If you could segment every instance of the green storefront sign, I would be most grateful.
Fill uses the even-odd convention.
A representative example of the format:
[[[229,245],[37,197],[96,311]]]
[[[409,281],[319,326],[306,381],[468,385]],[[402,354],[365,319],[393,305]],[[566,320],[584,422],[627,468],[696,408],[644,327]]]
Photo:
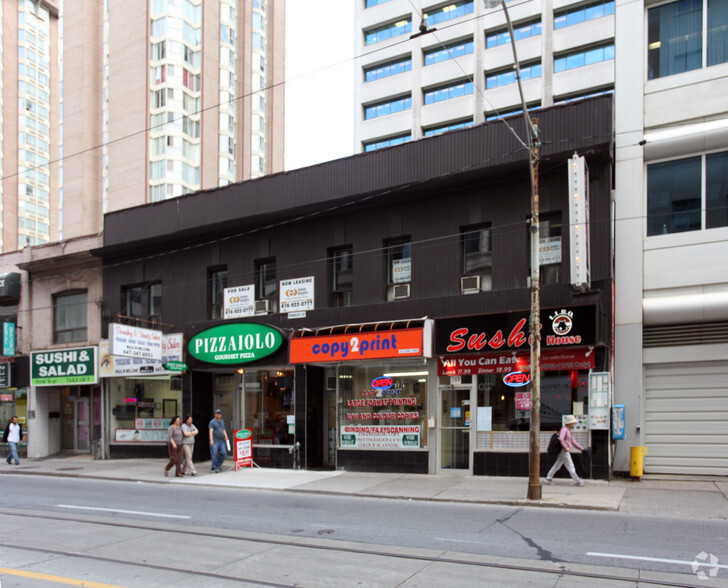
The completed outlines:
[[[355,446],[356,444],[356,435],[352,434],[342,434],[341,437],[341,445],[344,446]]]
[[[59,349],[36,352],[31,352],[30,371],[32,386],[52,386],[78,384],[94,384],[98,382],[98,348],[94,347]]]
[[[420,444],[419,439],[419,435],[415,434],[404,434],[402,437],[402,445],[405,447],[419,447]]]
[[[283,340],[281,333],[272,327],[255,323],[235,323],[215,327],[206,330],[192,337],[188,345],[188,351],[190,355],[201,361],[216,364],[237,364],[251,362],[273,354],[281,347]]]

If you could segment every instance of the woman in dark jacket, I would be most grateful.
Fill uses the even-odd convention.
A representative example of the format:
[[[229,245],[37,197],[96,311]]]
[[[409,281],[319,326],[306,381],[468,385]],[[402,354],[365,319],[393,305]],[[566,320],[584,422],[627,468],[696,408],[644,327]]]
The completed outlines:
[[[170,469],[174,466],[176,477],[182,477],[181,463],[182,461],[182,442],[183,438],[182,431],[180,427],[180,417],[175,415],[171,420],[168,430],[168,448],[170,459],[164,470],[164,475],[167,476]]]

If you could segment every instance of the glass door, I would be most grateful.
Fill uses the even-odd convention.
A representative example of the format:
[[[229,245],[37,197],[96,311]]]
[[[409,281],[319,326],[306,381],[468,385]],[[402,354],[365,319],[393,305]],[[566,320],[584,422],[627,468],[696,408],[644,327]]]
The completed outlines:
[[[471,466],[471,388],[440,387],[439,391],[440,423],[439,469],[440,473],[455,472],[470,473]]]
[[[89,398],[79,398],[76,404],[77,426],[77,443],[76,448],[77,450],[86,452],[90,451],[89,426]]]

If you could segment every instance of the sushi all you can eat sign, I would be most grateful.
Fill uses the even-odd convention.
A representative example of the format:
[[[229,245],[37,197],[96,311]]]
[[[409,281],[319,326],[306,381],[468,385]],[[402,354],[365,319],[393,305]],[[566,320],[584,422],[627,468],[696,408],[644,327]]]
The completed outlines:
[[[98,349],[95,345],[91,347],[56,349],[36,352],[31,352],[30,372],[31,386],[52,386],[78,384],[98,384]]]

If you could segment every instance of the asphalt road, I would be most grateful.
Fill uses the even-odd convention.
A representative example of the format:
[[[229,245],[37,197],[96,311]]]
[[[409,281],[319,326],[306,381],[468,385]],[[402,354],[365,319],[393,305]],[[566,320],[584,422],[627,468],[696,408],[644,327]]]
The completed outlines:
[[[185,549],[210,550],[210,542],[241,533],[256,534],[301,540],[322,540],[367,546],[384,554],[404,548],[452,552],[513,560],[526,560],[547,565],[585,564],[610,568],[687,574],[695,578],[690,565],[700,553],[714,554],[720,559],[719,580],[728,576],[728,525],[721,521],[604,512],[428,502],[186,486],[27,476],[0,478],[0,514],[23,513],[35,531],[47,515],[54,530],[60,518],[68,532],[109,538],[115,522],[120,528],[149,529],[154,532],[181,531]],[[49,549],[49,545],[21,531],[21,546]],[[4,532],[0,544],[17,546],[10,535]],[[69,536],[68,545],[87,545],[79,537]],[[17,517],[6,522],[17,529]],[[89,539],[92,546],[104,539]],[[7,560],[8,550],[0,550]]]

